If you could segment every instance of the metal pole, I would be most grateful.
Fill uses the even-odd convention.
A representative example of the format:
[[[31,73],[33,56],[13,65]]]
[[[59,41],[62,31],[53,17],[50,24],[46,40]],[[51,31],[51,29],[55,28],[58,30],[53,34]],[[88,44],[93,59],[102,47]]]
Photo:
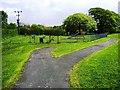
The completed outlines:
[[[18,14],[15,15],[18,17],[17,20],[18,30],[18,34],[20,34],[20,22],[19,24],[20,19],[19,16],[20,18],[20,13],[22,13],[22,11],[13,11]]]

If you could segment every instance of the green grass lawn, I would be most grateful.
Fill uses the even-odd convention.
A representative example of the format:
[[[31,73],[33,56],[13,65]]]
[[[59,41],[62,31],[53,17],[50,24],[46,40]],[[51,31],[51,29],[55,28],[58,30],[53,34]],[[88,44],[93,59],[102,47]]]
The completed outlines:
[[[58,39],[54,35],[55,41],[53,41],[49,44],[46,43],[42,44],[39,43],[39,36],[36,37],[36,41],[35,44],[31,38],[30,40],[30,36],[16,36],[7,38],[2,40],[2,84],[3,88],[8,87],[9,87],[17,81],[15,80],[18,80],[22,72],[22,70],[25,64],[28,60],[31,54],[34,50],[43,48],[47,47],[51,47],[51,46],[55,48],[52,52],[53,57],[59,57],[63,55],[69,54],[70,53],[87,47],[90,46],[106,41],[112,38],[118,37],[118,34],[114,34],[110,35],[106,38],[99,39],[91,42],[85,42],[81,40],[78,40],[77,43],[72,43],[77,41],[73,40],[65,40],[63,39],[68,37],[66,36],[61,36],[60,39],[61,44],[56,44],[57,41],[55,40]],[[47,36],[44,41],[47,42],[49,40],[48,36]]]
[[[119,76],[120,70],[118,60],[118,48],[120,48],[120,45],[119,46],[117,41],[116,43],[113,44],[97,52],[96,52],[89,56],[85,58],[81,61],[75,65],[74,66],[70,73],[70,83],[71,87],[76,88],[120,88]],[[119,42],[120,43],[120,39]],[[120,51],[119,52],[120,54]]]
[[[82,40],[78,40],[77,43],[72,43],[73,41],[70,43],[64,43],[57,45],[57,49],[56,47],[52,52],[53,57],[56,57],[57,58],[64,55],[74,52],[81,49],[86,48],[90,46],[104,42],[112,38],[118,38],[118,34],[111,34],[113,35],[109,35],[107,38],[103,38],[99,39],[89,42],[85,42]]]

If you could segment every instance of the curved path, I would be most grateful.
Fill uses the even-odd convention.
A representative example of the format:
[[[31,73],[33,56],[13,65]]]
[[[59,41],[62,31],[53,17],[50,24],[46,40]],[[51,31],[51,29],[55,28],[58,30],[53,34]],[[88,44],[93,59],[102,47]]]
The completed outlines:
[[[82,59],[86,57],[94,52],[95,52],[115,42],[118,39],[112,39],[103,43],[92,46],[85,49],[80,50],[75,52],[61,57],[56,59],[57,58],[53,58],[50,53],[53,48],[46,48],[33,52],[30,59],[26,65],[24,69],[23,74],[19,80],[17,81],[16,85],[13,86],[13,88],[69,88],[69,76],[70,70],[74,64],[78,62]]]

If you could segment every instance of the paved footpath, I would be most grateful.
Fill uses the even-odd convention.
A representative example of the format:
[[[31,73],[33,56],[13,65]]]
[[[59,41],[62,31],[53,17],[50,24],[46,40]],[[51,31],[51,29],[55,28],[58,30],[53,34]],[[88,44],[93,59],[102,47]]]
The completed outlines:
[[[24,69],[23,74],[21,77],[13,87],[14,88],[69,88],[69,74],[72,67],[75,64],[81,60],[94,52],[95,52],[115,42],[118,39],[112,39],[103,43],[92,46],[85,49],[80,50],[70,54],[63,56],[59,58],[53,58],[50,53],[53,48],[46,48],[33,52],[30,59],[27,63]]]

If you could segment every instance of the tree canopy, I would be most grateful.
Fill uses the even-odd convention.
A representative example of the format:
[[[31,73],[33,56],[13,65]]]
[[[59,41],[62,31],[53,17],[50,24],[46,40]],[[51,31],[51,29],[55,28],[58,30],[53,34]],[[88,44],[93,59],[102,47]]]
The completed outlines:
[[[2,20],[2,22],[6,22],[7,24],[7,20],[8,16],[6,12],[2,11],[0,11],[0,16]]]
[[[11,23],[7,25],[7,28],[10,29],[15,29],[17,27],[15,23]]]
[[[97,23],[98,31],[98,33],[103,33],[108,32],[110,33],[117,32],[115,31],[119,29],[118,25],[119,27],[120,17],[117,13],[116,13],[112,11],[103,9],[104,8],[95,7],[97,8],[93,8],[89,9],[89,15],[92,16]]]
[[[7,27],[7,20],[8,16],[6,12],[2,11],[0,11],[0,20],[1,18],[0,23],[2,23],[2,27],[5,28],[3,27]]]
[[[96,23],[91,17],[85,14],[81,13],[76,13],[74,14],[69,16],[65,19],[63,23],[63,27],[65,28],[67,34],[69,32],[71,34],[77,33],[79,30],[79,33],[81,29],[84,31],[88,32],[92,32],[95,31],[96,27],[97,29]]]

